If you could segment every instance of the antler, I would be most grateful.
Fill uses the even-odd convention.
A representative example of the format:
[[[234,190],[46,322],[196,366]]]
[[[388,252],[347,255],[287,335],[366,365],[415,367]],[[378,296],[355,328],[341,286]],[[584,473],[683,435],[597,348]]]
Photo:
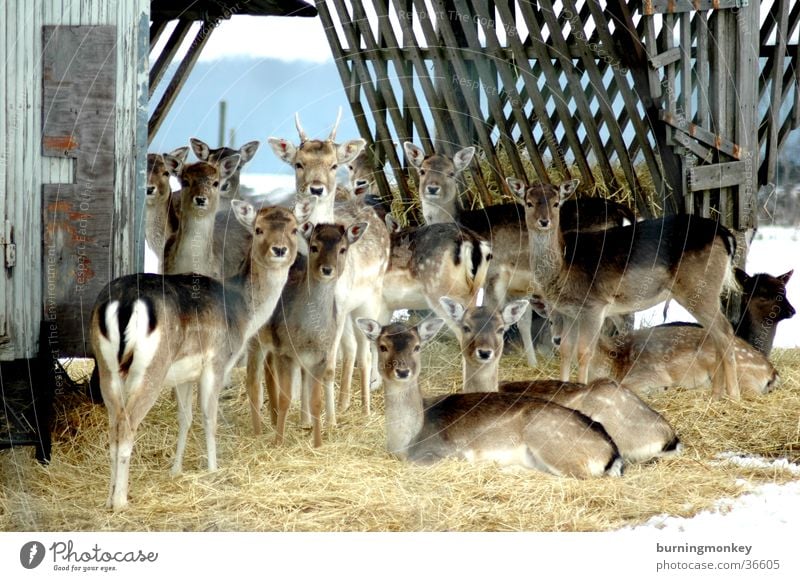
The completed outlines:
[[[331,131],[330,135],[328,139],[329,141],[333,141],[335,140],[336,132],[338,128],[341,119],[342,113],[342,107],[340,106],[338,111],[338,115],[337,116],[336,121]]]
[[[295,117],[296,126],[301,142],[301,143],[307,141],[308,138],[300,122],[299,113],[296,112]]]

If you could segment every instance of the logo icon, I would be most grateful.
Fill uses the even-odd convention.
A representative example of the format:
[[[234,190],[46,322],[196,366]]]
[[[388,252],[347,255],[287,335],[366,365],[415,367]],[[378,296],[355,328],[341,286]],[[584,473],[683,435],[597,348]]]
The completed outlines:
[[[23,567],[27,569],[33,569],[39,566],[45,557],[45,548],[43,544],[37,541],[31,541],[23,545],[20,551],[20,561]]]

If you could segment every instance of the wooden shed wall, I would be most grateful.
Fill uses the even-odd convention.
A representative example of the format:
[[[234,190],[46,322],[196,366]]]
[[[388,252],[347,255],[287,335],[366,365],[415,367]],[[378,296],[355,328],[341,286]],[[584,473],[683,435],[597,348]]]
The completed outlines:
[[[149,11],[149,0],[59,0],[25,1],[0,0],[0,106],[0,205],[16,246],[16,266],[4,269],[0,279],[0,304],[3,308],[0,324],[0,360],[34,357],[37,352],[39,328],[43,306],[42,279],[42,191],[45,184],[71,183],[75,180],[74,159],[46,157],[42,154],[43,89],[42,84],[43,25],[69,26],[116,25],[116,77],[114,203],[119,210],[115,216],[142,216],[142,196],[145,180]],[[116,275],[140,269],[143,261],[142,246],[138,241],[139,221],[115,217],[115,223],[108,224],[110,262]],[[87,318],[95,297],[91,296],[82,306]]]

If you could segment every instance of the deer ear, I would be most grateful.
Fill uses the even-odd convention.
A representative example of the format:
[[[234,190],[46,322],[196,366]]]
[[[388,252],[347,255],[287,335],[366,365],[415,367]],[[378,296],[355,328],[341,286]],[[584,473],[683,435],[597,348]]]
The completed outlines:
[[[562,183],[559,187],[559,191],[561,200],[565,200],[571,196],[576,192],[579,185],[580,181],[579,179],[573,179]]]
[[[457,173],[461,173],[465,169],[467,168],[472,160],[475,153],[475,146],[471,146],[462,149],[456,153],[453,160]]]
[[[315,225],[308,221],[304,221],[299,227],[301,234],[306,241],[310,241],[312,235],[315,227]]]
[[[194,138],[190,138],[190,143],[193,151],[198,159],[202,161],[207,161],[210,154],[210,149],[208,145],[200,139]]]
[[[355,323],[367,337],[370,341],[376,341],[380,335],[381,329],[381,325],[377,321],[366,318],[358,318]]]
[[[346,233],[349,245],[355,244],[359,240],[360,240],[366,231],[369,225],[367,222],[359,222],[348,227]]]
[[[439,300],[440,305],[442,306],[449,317],[456,322],[459,323],[463,320],[465,313],[465,307],[460,303],[446,296],[442,296]]]
[[[549,310],[545,301],[538,296],[533,296],[529,301],[532,309],[535,313],[541,317],[545,318],[549,317]]]
[[[507,327],[518,322],[524,314],[529,304],[528,300],[518,300],[506,305],[502,312],[502,316],[505,326]]]
[[[162,156],[167,170],[171,175],[178,176],[184,167],[184,163],[177,157],[173,156],[170,154],[166,154]]]
[[[433,319],[428,319],[420,323],[417,328],[420,339],[422,343],[426,343],[436,335],[444,323],[444,320],[440,318],[431,318]]]
[[[254,156],[258,149],[260,145],[260,141],[252,141],[245,144],[239,149],[240,161],[240,165],[243,165],[251,160]]]
[[[239,154],[233,154],[220,160],[219,163],[220,176],[221,180],[227,180],[235,173],[239,166],[240,162],[240,158]]]
[[[420,167],[425,157],[424,151],[415,145],[411,142],[404,142],[404,150],[408,159],[412,166],[416,168]]]
[[[185,163],[188,156],[189,146],[184,146],[175,149],[167,154],[177,159],[182,163]]]
[[[743,287],[747,284],[751,277],[743,270],[739,268],[735,268],[734,273],[735,273],[735,277],[738,283]]]
[[[518,199],[524,202],[525,198],[526,190],[526,185],[524,181],[514,177],[507,177],[506,182],[512,194]]]
[[[257,213],[254,207],[250,203],[239,200],[231,200],[231,206],[237,221],[241,224],[252,234],[254,230],[254,225]]]
[[[293,165],[296,155],[297,149],[292,143],[285,139],[271,137],[267,139],[273,151],[277,157],[288,164]]]
[[[296,202],[293,212],[298,223],[306,222],[310,217],[317,201],[313,198],[304,198]]]
[[[790,279],[793,273],[793,269],[777,277],[785,285]]]
[[[345,164],[355,159],[362,151],[366,144],[365,139],[357,139],[351,140],[337,146],[336,152],[337,156],[337,162],[340,164]]]
[[[384,219],[386,226],[390,233],[398,233],[401,229],[400,225],[395,219],[391,213],[387,213]]]

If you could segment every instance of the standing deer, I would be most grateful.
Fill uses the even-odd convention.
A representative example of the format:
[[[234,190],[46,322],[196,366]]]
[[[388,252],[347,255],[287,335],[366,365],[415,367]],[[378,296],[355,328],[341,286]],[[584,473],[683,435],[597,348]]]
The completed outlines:
[[[242,168],[253,158],[260,144],[258,141],[250,141],[237,150],[229,147],[221,147],[213,150],[202,140],[195,138],[190,138],[190,145],[198,160],[207,162],[218,166],[222,160],[237,154],[239,161],[234,171],[221,189],[221,197],[223,201],[222,208],[227,212],[229,207],[228,202],[232,199],[241,199],[240,191],[240,177]]]
[[[778,323],[794,316],[795,310],[788,300],[786,293],[786,286],[793,273],[793,269],[777,277],[764,273],[760,273],[750,276],[744,271],[737,268],[735,272],[737,280],[742,288],[742,293],[740,307],[740,317],[738,321],[732,321],[737,336],[742,338],[767,357],[771,352]]]
[[[337,284],[337,302],[344,315],[334,343],[331,348],[335,359],[341,342],[343,349],[342,383],[339,400],[339,409],[344,412],[350,405],[350,379],[353,373],[353,361],[357,359],[361,373],[362,402],[364,412],[369,413],[370,373],[373,365],[369,342],[360,334],[354,333],[353,318],[361,316],[388,320],[389,314],[382,301],[383,281],[389,260],[390,242],[388,230],[372,209],[353,202],[335,203],[336,172],[340,164],[350,163],[366,145],[364,139],[355,139],[337,145],[335,138],[341,115],[341,111],[327,140],[310,139],[303,129],[298,115],[295,120],[301,144],[297,146],[285,139],[268,138],[275,155],[295,169],[298,202],[313,198],[316,202],[309,220],[313,223],[336,223],[346,226],[365,221],[369,226],[362,240],[347,255],[347,264]],[[345,331],[349,335],[342,341]]]
[[[178,216],[179,194],[172,191],[170,180],[172,176],[176,177],[188,154],[188,147],[182,147],[163,155],[151,153],[147,155],[147,182],[145,202],[145,239],[147,244],[156,256],[158,260],[158,271],[162,273],[164,248],[167,240],[178,228]]]
[[[235,171],[239,161],[238,154],[220,160],[219,166],[206,162],[198,162],[180,167],[178,173],[181,181],[179,226],[176,232],[167,240],[164,251],[164,273],[171,274],[194,272],[221,279],[223,268],[221,262],[213,257],[214,227],[222,187]]]
[[[460,344],[462,352],[463,374],[463,392],[468,393],[497,391],[499,367],[504,345],[504,334],[508,327],[520,320],[528,306],[528,301],[522,300],[509,303],[502,310],[484,306],[466,306],[450,297],[442,296],[440,302],[448,317],[461,328]]]
[[[387,215],[386,222],[391,234],[391,255],[383,286],[383,299],[389,310],[406,309],[431,309],[438,315],[443,317],[457,338],[462,338],[461,325],[446,317],[446,312],[438,300],[444,295],[449,295],[465,304],[476,304],[479,289],[484,285],[492,254],[490,244],[470,231],[451,223],[441,223],[428,226],[401,229],[391,216]]]
[[[277,386],[266,376],[271,410],[275,411],[276,427],[276,445],[283,445],[287,414],[291,399],[292,380],[296,371],[301,371],[303,391],[309,396],[314,446],[322,446],[321,411],[322,391],[332,387],[336,361],[332,356],[331,346],[335,339],[343,315],[336,302],[336,285],[345,268],[347,254],[364,234],[368,227],[366,223],[355,224],[346,229],[342,225],[326,224],[313,225],[308,221],[300,228],[308,243],[309,257],[298,254],[273,316],[250,344],[246,382],[255,433],[260,433],[261,416],[260,412],[263,402],[260,373],[266,349],[271,355],[269,372],[275,375]],[[329,414],[334,409],[332,391],[326,394]]]
[[[425,156],[424,151],[409,141],[404,146],[408,160],[419,174],[419,191],[423,214],[426,224],[453,222],[468,228],[491,243],[493,250],[493,258],[487,279],[486,300],[488,306],[502,305],[510,298],[526,298],[531,295],[531,279],[528,232],[525,221],[525,207],[517,203],[503,203],[476,210],[461,210],[458,199],[458,177],[472,163],[475,147],[467,147],[457,152],[453,158],[438,154]],[[573,225],[587,231],[621,224],[632,219],[632,214],[622,206],[606,200],[590,199],[571,202],[564,211],[572,214],[569,219]],[[535,367],[536,357],[531,332],[532,313],[528,309],[519,324],[528,364]]]
[[[614,442],[602,427],[578,412],[544,401],[510,394],[488,393],[455,394],[424,400],[419,385],[420,347],[435,335],[445,321],[436,318],[422,322],[417,328],[395,323],[382,327],[376,320],[358,319],[358,327],[378,346],[380,374],[384,377],[387,451],[405,460],[421,463],[431,463],[447,457],[459,458],[472,462],[495,461],[503,465],[515,465],[556,475],[583,478],[622,474],[622,462]]]
[[[172,473],[180,473],[192,412],[191,398],[193,385],[199,384],[199,401],[203,416],[209,471],[217,468],[216,441],[217,406],[220,390],[228,382],[230,371],[243,351],[247,342],[270,317],[279,298],[297,251],[297,221],[292,213],[282,208],[265,208],[257,212],[251,205],[234,200],[233,205],[237,217],[254,235],[250,253],[239,274],[222,282],[199,274],[175,275],[134,274],[115,279],[99,294],[91,315],[90,338],[99,371],[100,386],[109,417],[111,480],[108,507],[117,510],[126,507],[131,453],[139,425],[156,400],[165,385],[175,385],[178,407],[178,438]]]
[[[592,233],[566,233],[561,230],[559,210],[563,201],[576,190],[577,180],[567,181],[557,188],[550,185],[527,186],[520,180],[508,178],[508,185],[525,204],[530,247],[530,268],[536,293],[542,296],[555,311],[569,319],[570,334],[561,340],[561,381],[569,380],[573,348],[578,352],[578,382],[586,383],[596,342],[605,318],[609,315],[628,313],[648,308],[672,297],[688,310],[708,331],[723,371],[714,373],[712,395],[718,399],[725,392],[731,399],[739,398],[739,391],[734,354],[728,348],[734,336],[732,327],[721,312],[719,297],[723,290],[735,288],[732,263],[735,240],[729,231],[712,220],[686,215],[671,216]]]

